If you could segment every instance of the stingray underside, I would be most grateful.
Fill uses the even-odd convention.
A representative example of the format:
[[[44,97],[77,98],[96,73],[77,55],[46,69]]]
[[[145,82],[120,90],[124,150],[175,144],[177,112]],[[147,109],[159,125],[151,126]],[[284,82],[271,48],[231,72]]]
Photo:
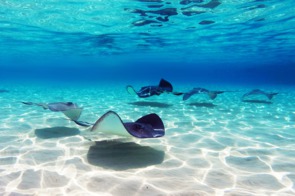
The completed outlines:
[[[132,95],[137,95],[137,93],[133,87],[134,86],[128,85],[126,87],[127,92]]]
[[[122,136],[127,137],[131,137],[131,135],[127,132],[121,119],[118,114],[112,111],[110,111],[106,113],[97,120],[91,129],[92,132],[98,132],[106,134],[110,134]]]
[[[63,111],[61,111],[62,113],[70,119],[74,121],[76,121],[80,118],[83,108],[72,108],[74,109],[70,109]]]

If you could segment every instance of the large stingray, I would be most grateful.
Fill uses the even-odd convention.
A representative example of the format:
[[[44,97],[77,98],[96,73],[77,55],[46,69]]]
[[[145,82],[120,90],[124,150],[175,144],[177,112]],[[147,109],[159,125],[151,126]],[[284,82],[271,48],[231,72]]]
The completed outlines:
[[[141,87],[141,89],[137,91],[131,85],[127,85],[126,88],[127,92],[132,95],[136,95],[141,98],[144,98],[156,95],[159,95],[163,93],[171,93],[175,95],[181,95],[184,93],[178,92],[173,92],[173,87],[171,83],[163,79],[161,79],[159,83],[159,85],[154,85]]]
[[[246,97],[258,95],[262,95],[265,96],[270,100],[274,97],[272,96],[279,94],[277,93],[268,93],[259,89],[253,89],[253,90],[247,93],[246,93],[242,96],[242,100],[244,101]]]
[[[123,136],[129,136],[131,135],[137,138],[154,138],[161,137],[165,135],[165,130],[164,125],[161,119],[158,115],[154,113],[146,115],[140,118],[134,122],[123,122],[119,115],[113,111],[109,111],[99,118],[92,127],[90,131],[96,131],[101,133],[105,133]]]
[[[69,119],[73,121],[77,124],[82,126],[91,127],[90,132],[97,132],[122,136],[127,137],[133,136],[137,138],[154,138],[161,137],[165,135],[165,130],[164,125],[161,119],[158,115],[154,113],[146,115],[140,118],[134,122],[123,122],[119,115],[113,111],[109,111],[100,117],[95,123],[91,123],[83,121],[78,120],[82,112],[83,108],[78,107],[77,105],[71,102],[60,102],[45,104],[43,103],[21,102],[27,105],[35,105],[43,107],[44,109],[48,109],[55,112],[59,111],[64,113]]]
[[[217,95],[226,92],[224,91],[210,91],[204,88],[193,88],[192,90],[186,93],[184,93],[183,98],[184,101],[189,99],[192,95],[197,94],[206,94],[208,95],[210,99],[214,100],[217,96]]]

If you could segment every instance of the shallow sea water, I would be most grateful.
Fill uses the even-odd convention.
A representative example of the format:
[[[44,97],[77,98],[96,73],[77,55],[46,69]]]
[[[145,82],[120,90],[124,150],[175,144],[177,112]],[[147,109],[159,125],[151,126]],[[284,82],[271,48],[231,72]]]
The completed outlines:
[[[294,89],[279,87],[266,90],[280,92],[270,103],[266,102],[249,103],[240,101],[241,96],[251,89],[247,87],[209,87],[220,90],[239,90],[221,94],[213,101],[196,94],[186,101],[182,101],[181,97],[165,94],[144,99],[129,95],[125,89],[126,84],[106,85],[65,86],[9,85],[10,92],[0,94],[1,103],[0,150],[0,195],[168,195],[295,195],[295,166],[294,162],[295,148],[295,116]],[[64,117],[62,113],[51,112],[38,107],[21,104],[20,101],[44,102],[72,101],[85,108],[80,119],[91,122],[96,121],[101,115],[110,110],[116,111],[124,121],[133,121],[146,114],[155,112],[162,118],[166,129],[166,134],[163,138],[151,139],[121,138],[112,136],[87,134],[87,129],[79,127]],[[175,84],[175,90],[189,90],[192,86]],[[138,83],[133,85],[138,88],[145,84]]]
[[[62,0],[0,0],[0,195],[10,196],[27,195],[82,195],[145,196],[230,195],[234,196],[255,195],[295,195],[295,80],[294,76],[295,70],[295,5],[294,0],[178,0]],[[112,110],[118,113],[124,121],[133,121],[148,113],[157,113],[163,120],[167,133],[163,138],[151,139],[121,138],[116,136],[97,133],[90,135],[88,129],[79,126],[70,121],[62,114],[23,104],[20,101],[37,102],[73,102],[84,108],[80,121],[94,122],[107,111]],[[173,83],[174,90],[186,92],[195,87],[203,87],[212,90],[224,90],[233,91],[220,94],[213,102],[203,95],[195,95],[185,102],[180,97],[167,94],[141,99],[126,93],[125,85],[131,84],[137,89],[143,86],[157,84],[161,77]],[[244,93],[257,88],[270,92],[280,92],[270,101],[241,102],[241,98]]]

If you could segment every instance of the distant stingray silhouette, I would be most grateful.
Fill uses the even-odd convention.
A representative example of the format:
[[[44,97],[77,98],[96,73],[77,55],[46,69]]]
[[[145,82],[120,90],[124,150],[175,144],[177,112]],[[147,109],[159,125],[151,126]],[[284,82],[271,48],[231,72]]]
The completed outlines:
[[[156,102],[140,101],[136,101],[138,102],[131,102],[128,104],[139,106],[147,106],[154,107],[163,108],[167,108],[172,106],[172,104],[168,104],[164,103]]]
[[[98,166],[115,170],[122,170],[145,167],[162,163],[164,159],[164,155],[165,155],[164,151],[157,150],[151,147],[147,146],[142,146],[133,142],[129,142],[125,143],[118,140],[114,140],[112,141],[104,141],[96,142],[96,145],[90,147],[87,156],[88,161],[90,164]]]
[[[47,139],[54,138],[67,137],[77,135],[81,134],[80,133],[79,129],[75,128],[61,127],[51,127],[53,128],[49,128],[37,129],[35,130],[35,134],[38,138]]]

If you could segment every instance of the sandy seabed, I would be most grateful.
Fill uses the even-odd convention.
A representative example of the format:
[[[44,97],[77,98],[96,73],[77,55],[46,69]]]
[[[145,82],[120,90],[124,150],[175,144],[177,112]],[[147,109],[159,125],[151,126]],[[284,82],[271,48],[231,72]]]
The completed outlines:
[[[127,94],[124,83],[115,85],[93,85],[73,87],[58,85],[46,86],[20,85],[3,86],[10,91],[0,93],[0,195],[131,195],[169,195],[173,196],[206,195],[295,195],[295,89],[274,88],[269,90],[280,92],[271,102],[265,101],[241,102],[241,95],[252,89],[244,87],[233,88],[238,91],[221,94],[213,102],[202,95],[196,95],[184,102],[181,97],[168,94],[143,99]],[[124,138],[98,134],[90,135],[87,129],[79,126],[65,118],[62,113],[51,112],[36,106],[23,105],[20,101],[44,102],[73,101],[84,108],[81,120],[94,122],[107,111],[112,110],[118,113],[124,121],[133,121],[149,113],[156,113],[162,118],[166,128],[166,134],[163,138],[149,139]],[[176,90],[190,90],[192,86],[178,86]],[[233,90],[228,87],[215,87],[215,90]],[[135,84],[136,89],[147,84]]]

